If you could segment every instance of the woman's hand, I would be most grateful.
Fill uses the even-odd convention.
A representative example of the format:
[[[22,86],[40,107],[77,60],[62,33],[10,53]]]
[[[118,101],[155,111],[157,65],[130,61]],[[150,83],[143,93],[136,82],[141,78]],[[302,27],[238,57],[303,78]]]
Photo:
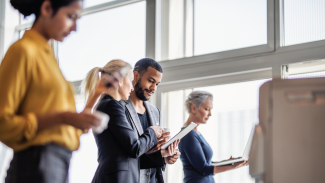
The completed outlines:
[[[105,75],[107,74],[103,74],[102,73],[101,78],[98,82],[95,89],[95,95],[97,95],[97,96],[102,94],[103,93],[108,93],[109,89],[113,87],[114,88],[118,88],[119,84],[118,79],[113,76]],[[108,83],[111,85],[107,86],[107,84]]]
[[[231,165],[232,167],[232,169],[236,169],[244,166],[248,166],[248,161],[242,161],[244,162],[240,162],[233,164],[235,165]]]
[[[79,114],[75,112],[56,112],[58,113],[54,113],[41,116],[37,116],[38,127],[37,132],[53,127],[57,125],[66,124],[67,124],[84,131],[89,129],[93,127],[96,127],[100,125],[100,119],[94,115],[86,112],[83,112]]]
[[[236,163],[234,165],[222,166],[215,166],[214,169],[214,174],[215,174],[231,170],[239,168],[244,166],[248,166],[248,162],[247,161],[244,161]]]
[[[95,116],[95,115],[88,112],[77,113],[71,112],[65,112],[60,116],[62,116],[62,120],[64,124],[67,124],[84,131],[94,127],[98,127],[100,125],[101,119]]]
[[[93,95],[92,96],[88,96],[87,105],[86,103],[85,109],[89,109],[91,110],[95,104],[97,100],[100,96],[100,95],[104,93],[108,94],[110,88],[115,87],[113,88],[118,88],[118,80],[111,76],[109,76],[105,74],[103,74],[97,84],[95,88],[95,91]],[[110,85],[108,86],[106,86],[109,81]]]
[[[168,146],[167,150],[163,149],[161,149],[161,153],[162,157],[166,157],[173,156],[177,151],[176,147],[177,147],[180,141],[181,140],[178,140],[174,142]]]

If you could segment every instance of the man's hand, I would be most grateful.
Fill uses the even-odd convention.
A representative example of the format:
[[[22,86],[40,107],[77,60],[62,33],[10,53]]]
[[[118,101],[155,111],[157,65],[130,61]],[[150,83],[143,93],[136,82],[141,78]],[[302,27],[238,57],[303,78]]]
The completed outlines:
[[[174,142],[168,146],[167,150],[163,149],[161,149],[161,153],[162,157],[166,157],[173,156],[176,152],[176,148],[178,145],[180,141],[181,140],[178,140]]]
[[[155,146],[147,152],[148,154],[156,152],[160,150],[162,145],[166,143],[169,139],[169,136],[170,132],[166,132],[162,134],[160,138],[157,139],[158,141],[157,145]]]
[[[165,158],[165,162],[168,164],[174,164],[177,160],[181,154],[178,150],[177,148],[176,150],[176,154],[172,156],[166,157]]]
[[[156,136],[158,139],[162,137],[163,131],[163,129],[159,126],[151,126],[148,128],[152,128],[155,132]]]

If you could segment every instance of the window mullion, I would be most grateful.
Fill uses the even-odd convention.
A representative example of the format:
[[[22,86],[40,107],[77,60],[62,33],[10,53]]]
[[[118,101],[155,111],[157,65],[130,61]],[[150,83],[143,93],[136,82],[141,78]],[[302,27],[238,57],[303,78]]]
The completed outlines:
[[[146,5],[146,57],[155,59],[156,57],[155,52],[156,40],[155,42],[156,32],[156,0],[147,0]]]
[[[184,56],[187,57],[192,57],[194,54],[194,0],[184,0]]]

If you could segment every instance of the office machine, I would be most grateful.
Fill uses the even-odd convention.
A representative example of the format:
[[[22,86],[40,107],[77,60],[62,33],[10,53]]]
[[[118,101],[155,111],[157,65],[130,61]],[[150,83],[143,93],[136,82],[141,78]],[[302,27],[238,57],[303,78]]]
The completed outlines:
[[[298,79],[284,80],[276,79],[267,82],[261,86],[259,100],[259,124],[256,126],[249,157],[249,170],[251,175],[257,182],[270,183],[300,183],[325,182],[325,85],[325,78],[314,78],[310,79]]]

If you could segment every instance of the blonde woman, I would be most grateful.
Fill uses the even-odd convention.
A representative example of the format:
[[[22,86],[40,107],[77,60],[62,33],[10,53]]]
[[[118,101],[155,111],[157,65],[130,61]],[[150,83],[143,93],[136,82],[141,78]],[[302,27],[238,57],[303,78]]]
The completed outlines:
[[[113,182],[116,183],[138,183],[140,171],[139,157],[157,144],[157,140],[162,134],[162,128],[155,126],[150,127],[138,138],[134,131],[134,127],[129,121],[125,111],[125,106],[119,101],[128,99],[133,88],[132,82],[133,78],[133,72],[131,71],[123,78],[119,82],[117,88],[112,88],[105,92],[105,95],[99,103],[97,110],[106,113],[111,117],[107,129],[100,134],[94,134],[98,150],[98,162],[99,164],[92,182],[97,183]],[[119,70],[129,64],[121,60],[112,60],[106,64],[103,68],[95,68],[90,71],[83,83],[85,94],[87,96],[91,96],[96,95],[96,83],[99,79],[99,72],[102,75],[111,75]]]

